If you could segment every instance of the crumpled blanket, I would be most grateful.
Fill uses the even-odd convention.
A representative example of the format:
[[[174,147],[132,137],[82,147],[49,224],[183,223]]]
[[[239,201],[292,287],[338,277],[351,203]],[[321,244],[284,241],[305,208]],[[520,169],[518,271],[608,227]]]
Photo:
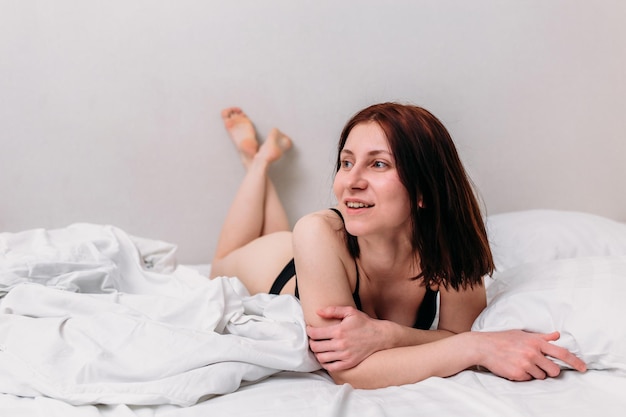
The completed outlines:
[[[190,268],[175,265],[175,246],[162,242],[134,238],[116,227],[87,224],[77,224],[62,229],[0,234],[0,295],[5,294],[0,300],[0,392],[29,397],[47,396],[75,404],[172,404],[187,406],[214,395],[232,392],[245,382],[257,381],[282,370],[310,372],[321,368],[309,350],[302,311],[294,296],[250,295],[238,279],[226,276],[209,281]]]

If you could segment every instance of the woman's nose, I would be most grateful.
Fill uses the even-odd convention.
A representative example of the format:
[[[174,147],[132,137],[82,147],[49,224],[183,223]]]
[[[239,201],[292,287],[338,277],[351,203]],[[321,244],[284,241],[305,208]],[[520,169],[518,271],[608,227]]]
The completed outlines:
[[[348,187],[352,189],[365,189],[368,184],[363,171],[360,166],[355,165],[347,174],[347,179]]]

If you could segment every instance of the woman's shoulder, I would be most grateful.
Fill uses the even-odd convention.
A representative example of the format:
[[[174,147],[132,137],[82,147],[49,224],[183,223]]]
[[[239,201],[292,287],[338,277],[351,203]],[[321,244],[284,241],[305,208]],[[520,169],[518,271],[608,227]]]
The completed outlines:
[[[331,239],[332,241],[343,242],[344,236],[344,228],[342,219],[337,213],[330,209],[324,209],[304,215],[296,223],[293,230],[294,240],[303,237],[316,239]]]

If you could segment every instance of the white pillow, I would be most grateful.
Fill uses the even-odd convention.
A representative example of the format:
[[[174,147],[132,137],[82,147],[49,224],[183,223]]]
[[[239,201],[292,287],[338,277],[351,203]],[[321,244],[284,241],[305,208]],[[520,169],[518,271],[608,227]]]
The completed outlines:
[[[571,258],[581,256],[626,255],[626,224],[599,216],[579,212],[551,210],[528,210],[487,216],[486,226],[496,268],[500,271],[526,263],[555,259]]]
[[[494,331],[517,329],[545,333],[561,331],[561,338],[555,343],[568,349],[587,363],[588,369],[618,369],[626,374],[626,326],[623,321],[626,316],[626,256],[614,257],[584,257],[527,264],[494,274],[495,280],[487,289],[488,306],[477,318],[471,330],[480,331]]]

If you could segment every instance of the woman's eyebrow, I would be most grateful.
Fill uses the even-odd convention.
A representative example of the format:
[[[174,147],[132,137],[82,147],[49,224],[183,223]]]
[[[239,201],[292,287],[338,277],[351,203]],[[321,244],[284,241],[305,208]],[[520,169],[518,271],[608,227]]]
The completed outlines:
[[[393,155],[390,151],[382,149],[374,149],[376,150],[371,150],[367,152],[368,157],[369,156],[373,156],[381,154],[385,154],[391,156]],[[346,153],[344,154],[354,155],[354,152],[349,149],[342,149],[340,153],[342,154]]]

